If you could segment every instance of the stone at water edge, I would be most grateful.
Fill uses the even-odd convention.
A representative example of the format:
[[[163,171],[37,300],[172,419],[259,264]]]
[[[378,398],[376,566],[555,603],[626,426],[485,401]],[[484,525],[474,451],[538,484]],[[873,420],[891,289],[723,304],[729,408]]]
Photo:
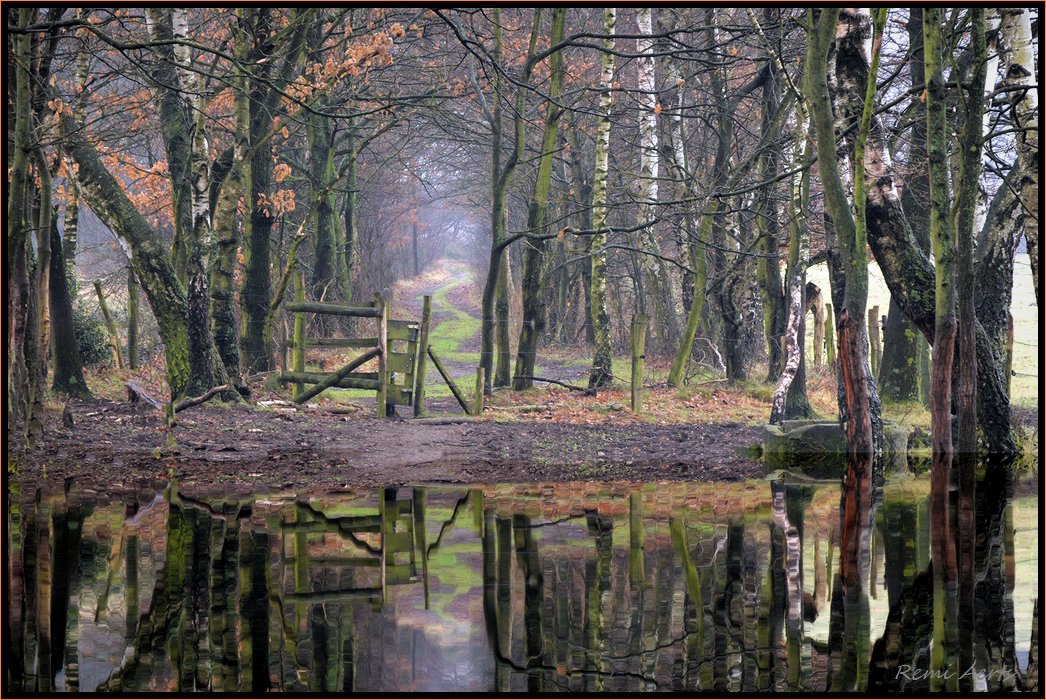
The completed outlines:
[[[836,421],[826,421],[821,419],[783,421],[781,425],[764,425],[763,444],[764,473],[769,473],[778,470],[784,470],[817,478],[837,478],[843,475],[845,468],[846,440],[845,429]],[[908,429],[885,421],[883,425],[884,441],[883,450],[885,474],[904,474],[908,472],[907,446],[908,442]]]

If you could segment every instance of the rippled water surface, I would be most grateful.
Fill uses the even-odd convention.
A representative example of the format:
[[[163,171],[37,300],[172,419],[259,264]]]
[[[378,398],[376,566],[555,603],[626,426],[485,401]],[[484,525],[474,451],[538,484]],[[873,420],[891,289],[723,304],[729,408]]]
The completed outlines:
[[[926,689],[917,669],[928,668],[932,597],[924,572],[929,561],[928,481],[909,479],[888,484],[872,535],[868,640],[846,640],[832,634],[843,606],[833,606],[833,577],[838,568],[839,487],[835,484],[778,482],[618,484],[575,483],[465,487],[422,486],[321,493],[272,493],[241,499],[177,491],[108,493],[71,484],[12,493],[5,601],[5,683],[11,690],[208,691],[614,691],[618,690],[819,691],[829,686],[840,646],[855,641],[868,648],[868,689]],[[974,655],[981,688],[1023,687],[1038,579],[1037,499],[1000,482],[978,490]]]

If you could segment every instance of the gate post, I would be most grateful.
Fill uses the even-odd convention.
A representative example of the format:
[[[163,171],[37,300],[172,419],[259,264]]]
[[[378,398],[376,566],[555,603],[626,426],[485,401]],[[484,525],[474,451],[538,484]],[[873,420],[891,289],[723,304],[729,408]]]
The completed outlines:
[[[379,363],[378,372],[378,385],[376,401],[378,418],[386,418],[388,375],[388,343],[387,339],[388,319],[388,306],[379,292],[374,294],[374,305],[379,311],[377,318],[377,337],[379,353],[378,358]]]
[[[294,318],[293,353],[293,372],[304,372],[305,367],[304,360],[305,344],[304,340],[305,324],[305,317],[303,312],[297,311]],[[294,279],[295,301],[301,303],[305,302],[304,281],[303,272],[298,268]],[[304,385],[301,381],[295,383],[292,396],[296,397],[304,391]]]

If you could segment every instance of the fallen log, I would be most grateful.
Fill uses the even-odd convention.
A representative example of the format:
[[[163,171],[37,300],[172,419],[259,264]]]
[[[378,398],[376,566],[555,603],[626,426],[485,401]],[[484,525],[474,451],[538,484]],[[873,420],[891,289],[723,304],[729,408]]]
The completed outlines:
[[[204,394],[198,397],[185,399],[174,405],[174,412],[176,413],[186,409],[203,403],[209,400],[218,394],[226,392],[231,390],[231,385],[227,383],[222,385],[214,387],[209,390]]]
[[[584,387],[563,382],[558,380],[533,376],[520,376],[519,379],[523,379],[553,384],[562,386],[572,391],[578,392],[588,396],[595,396],[597,391],[593,388]]]

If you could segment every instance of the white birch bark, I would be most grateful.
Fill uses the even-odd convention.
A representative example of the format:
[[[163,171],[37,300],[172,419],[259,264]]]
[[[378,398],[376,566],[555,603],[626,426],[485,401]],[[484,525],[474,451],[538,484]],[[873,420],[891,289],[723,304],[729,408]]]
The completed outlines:
[[[597,119],[595,163],[592,194],[593,228],[598,231],[606,228],[607,214],[607,191],[610,139],[610,113],[613,100],[612,86],[614,69],[614,38],[606,38],[603,43],[604,51],[601,57],[599,115]],[[610,321],[606,303],[606,276],[607,254],[605,249],[607,238],[605,233],[598,233],[591,240],[591,270],[590,301],[595,342],[593,365],[589,386],[600,386],[611,381]],[[604,11],[604,33],[609,37],[614,33],[616,21],[616,9],[608,6]]]
[[[1035,49],[1031,27],[1031,8],[1007,8],[1001,10],[1001,37],[1007,60],[1004,83],[1008,87],[1025,87],[1029,89],[1013,93],[1013,106],[1014,126],[1019,129],[1016,136],[1018,157],[1015,167],[1019,168],[1018,177],[1014,184],[1017,188],[1022,206],[1025,210],[1026,219],[1024,228],[1032,271],[1037,304],[1041,309],[1041,294],[1039,272],[1039,144],[1038,82],[1035,61]]]
[[[659,165],[657,119],[659,110],[656,90],[653,26],[653,12],[649,6],[637,9],[637,22],[639,33],[646,36],[637,41],[638,52],[643,55],[637,59],[637,101],[639,105],[640,165],[638,196],[638,223],[642,224],[650,220],[659,195],[658,188]],[[647,288],[654,295],[656,332],[661,351],[670,351],[669,346],[676,333],[673,278],[664,261],[659,257],[662,252],[652,223],[641,228],[640,239],[644,250],[651,255],[640,256]]]
[[[192,69],[193,59],[189,46],[175,42],[174,51],[182,94],[187,103],[194,127],[192,137],[192,179],[193,195],[192,202],[193,226],[198,235],[211,226],[208,194],[209,174],[209,150],[206,136],[204,103],[199,74]],[[172,30],[176,42],[189,40],[185,7],[178,6],[172,9]]]
[[[985,13],[988,60],[986,68],[986,78],[984,90],[986,96],[990,96],[994,91],[996,87],[1001,56],[998,38],[999,34],[1001,17],[997,8],[988,7]],[[979,233],[984,227],[990,202],[990,198],[986,186],[983,172],[979,184],[978,199],[974,217],[973,230]],[[986,138],[990,137],[992,111],[986,108],[983,115],[982,132]],[[986,148],[982,151],[982,162],[986,173],[991,165],[991,158],[990,149]]]

